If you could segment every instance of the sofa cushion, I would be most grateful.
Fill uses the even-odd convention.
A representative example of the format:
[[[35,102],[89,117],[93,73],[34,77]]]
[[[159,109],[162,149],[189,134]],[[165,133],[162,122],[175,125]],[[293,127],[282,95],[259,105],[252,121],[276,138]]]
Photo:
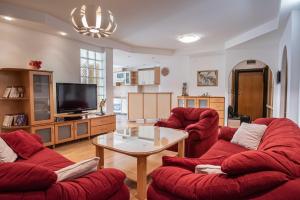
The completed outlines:
[[[249,149],[256,150],[257,150],[258,147],[260,143],[262,137],[267,127],[266,125],[254,124],[242,123],[241,125],[235,133],[232,138],[231,142],[245,147]]]
[[[30,134],[26,132],[22,131],[13,131],[15,132],[1,134],[2,139],[10,146],[17,155],[24,159],[29,159],[32,155],[41,150],[44,148],[42,144],[39,142]]]
[[[93,157],[95,158],[88,159],[74,164],[61,169],[55,172],[57,175],[57,181],[71,180],[76,178],[81,177],[92,172],[93,172],[97,171],[97,167],[99,162],[99,158],[97,157]]]
[[[230,177],[226,175],[221,175],[213,174],[207,175],[199,174],[195,174],[187,170],[175,167],[162,167],[152,172],[152,178],[155,185],[162,190],[173,194],[184,199],[215,199],[213,200],[239,199],[253,194],[262,192],[280,185],[289,180],[287,175],[280,172],[268,171],[253,173],[237,177]]]
[[[16,163],[0,163],[0,192],[8,192],[12,191],[13,192],[32,191],[43,190],[49,188],[52,184],[56,182],[57,177],[54,172],[44,167],[39,166],[32,164],[14,162]]]
[[[24,160],[26,159],[21,159],[17,160],[17,162],[26,163],[30,163],[45,167],[49,169],[49,170],[56,171],[63,168],[73,164],[75,163],[66,158],[61,155],[53,150],[46,148],[43,149],[32,156],[31,155],[30,159]]]
[[[6,143],[1,137],[0,139],[0,163],[5,162],[13,162],[17,159],[17,155]]]

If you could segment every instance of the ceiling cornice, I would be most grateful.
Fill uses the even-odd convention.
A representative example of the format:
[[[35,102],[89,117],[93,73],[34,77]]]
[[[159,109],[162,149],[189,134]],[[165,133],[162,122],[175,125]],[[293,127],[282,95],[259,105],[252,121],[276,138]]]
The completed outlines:
[[[241,34],[225,42],[225,49],[228,49],[238,45],[246,42],[253,39],[278,29],[279,25],[279,17],[276,17],[276,18],[255,28]]]

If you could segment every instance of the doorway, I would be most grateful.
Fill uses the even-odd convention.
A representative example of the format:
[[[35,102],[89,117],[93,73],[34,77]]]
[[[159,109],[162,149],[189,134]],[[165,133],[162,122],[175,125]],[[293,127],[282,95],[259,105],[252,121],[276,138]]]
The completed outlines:
[[[250,116],[250,119],[253,120],[258,119],[256,118],[266,117],[267,110],[265,105],[267,101],[268,75],[268,68],[263,68],[261,69],[245,69],[235,70],[235,102],[234,108],[235,112],[239,115],[246,115]]]
[[[240,116],[243,115],[249,116],[252,121],[258,118],[265,117],[273,117],[273,90],[274,92],[273,74],[269,66],[263,62],[256,60],[244,60],[236,65],[232,70],[229,76],[229,93],[232,95],[229,95],[228,122],[232,122],[240,119]]]
[[[281,87],[280,104],[280,116],[285,118],[286,116],[287,118],[287,97],[288,79],[288,67],[287,52],[287,48],[285,47],[283,52],[282,61],[282,66],[280,80],[281,78]]]

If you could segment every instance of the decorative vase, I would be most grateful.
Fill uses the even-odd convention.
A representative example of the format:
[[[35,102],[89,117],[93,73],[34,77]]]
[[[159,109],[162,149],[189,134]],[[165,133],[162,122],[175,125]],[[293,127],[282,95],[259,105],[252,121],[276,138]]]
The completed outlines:
[[[41,67],[42,61],[37,61],[31,60],[29,63],[29,65],[32,69],[39,70]]]

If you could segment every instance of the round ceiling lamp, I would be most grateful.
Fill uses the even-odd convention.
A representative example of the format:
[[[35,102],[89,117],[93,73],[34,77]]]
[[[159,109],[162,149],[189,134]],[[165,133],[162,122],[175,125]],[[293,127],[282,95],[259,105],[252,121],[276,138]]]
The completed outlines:
[[[109,10],[104,10],[98,5],[83,5],[79,8],[74,8],[71,13],[72,21],[74,29],[79,33],[84,35],[91,36],[95,38],[99,38],[108,37],[113,34],[116,30],[117,29],[117,25],[115,21],[111,11]]]

